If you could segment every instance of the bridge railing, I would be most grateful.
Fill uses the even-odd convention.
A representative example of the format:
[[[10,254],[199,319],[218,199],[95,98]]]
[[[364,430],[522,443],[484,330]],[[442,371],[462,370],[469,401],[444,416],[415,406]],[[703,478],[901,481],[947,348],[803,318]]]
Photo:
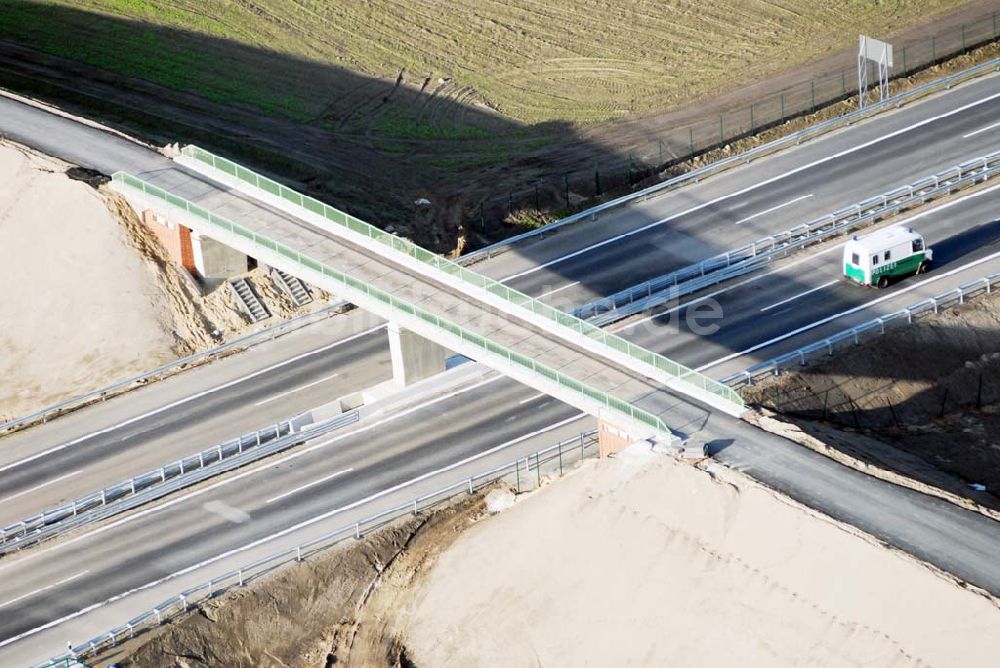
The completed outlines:
[[[88,641],[72,647],[68,653],[40,664],[36,668],[83,665],[82,661],[126,641],[187,611],[197,604],[211,599],[235,587],[240,587],[289,563],[301,561],[346,540],[358,539],[406,515],[416,515],[464,493],[472,494],[500,480],[505,480],[520,492],[539,488],[543,475],[562,475],[568,465],[596,454],[598,441],[595,431],[588,431],[497,467],[481,472],[432,492],[415,497],[409,502],[383,511],[280,552],[273,554],[187,589],[120,625]]]
[[[629,419],[664,434],[670,433],[665,423],[657,416],[629,403],[586,384],[458,325],[320,262],[272,239],[215,214],[179,196],[170,193],[133,175],[118,171],[112,177],[112,183],[135,189],[148,197],[182,210],[209,226],[240,238],[258,253],[262,250],[278,255],[317,276],[312,282],[321,285],[324,278],[350,290],[358,292],[372,300],[379,302],[393,312],[423,321],[473,347],[500,358],[531,376],[542,378],[571,393],[581,396]]]
[[[301,193],[241,165],[196,146],[190,145],[182,149],[182,153],[269,195],[275,196],[344,228],[378,242],[387,247],[492,294],[572,331],[583,335],[637,362],[651,366],[667,376],[715,396],[741,409],[744,405],[742,398],[729,387],[683,365],[628,341],[583,320],[437,254],[429,251],[403,238],[393,235],[307,195]]]

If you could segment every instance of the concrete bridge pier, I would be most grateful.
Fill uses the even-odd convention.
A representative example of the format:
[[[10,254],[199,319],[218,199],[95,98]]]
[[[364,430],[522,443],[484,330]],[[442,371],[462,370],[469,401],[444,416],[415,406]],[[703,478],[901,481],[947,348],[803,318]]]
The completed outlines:
[[[447,349],[400,326],[396,323],[390,321],[387,327],[393,376],[396,383],[404,387],[438,374],[445,370],[445,362],[449,353]]]

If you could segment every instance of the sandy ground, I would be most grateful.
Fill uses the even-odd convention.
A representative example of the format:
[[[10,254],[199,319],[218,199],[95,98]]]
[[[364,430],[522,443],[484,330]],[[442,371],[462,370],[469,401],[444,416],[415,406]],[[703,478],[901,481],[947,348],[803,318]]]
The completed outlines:
[[[1000,610],[992,601],[961,588],[904,555],[888,551],[730,472],[725,482],[663,456],[634,449],[616,459],[595,463],[500,515],[468,530],[443,554],[418,587],[411,605],[398,611],[397,625],[410,657],[418,666],[639,665],[988,665],[1000,651]]]
[[[0,144],[0,411],[0,421],[20,416],[155,367],[179,357],[219,344],[210,334],[215,328],[222,332],[221,342],[246,332],[252,326],[239,312],[227,290],[218,289],[205,296],[164,257],[163,251],[127,205],[109,193],[66,176],[67,164],[5,141]],[[295,307],[272,287],[261,269],[250,275],[276,319],[293,314]],[[323,304],[319,295],[312,308]]]
[[[131,246],[100,195],[88,185],[65,177],[63,165],[6,144],[0,146],[0,281],[0,318],[0,415],[11,417],[139,370],[152,368],[174,357],[170,312],[163,306],[155,275]]]

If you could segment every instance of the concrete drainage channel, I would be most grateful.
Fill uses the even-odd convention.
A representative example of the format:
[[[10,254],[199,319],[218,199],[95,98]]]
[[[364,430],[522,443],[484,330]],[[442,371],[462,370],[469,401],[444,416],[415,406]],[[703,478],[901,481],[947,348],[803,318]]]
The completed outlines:
[[[11,553],[144,505],[211,478],[251,464],[316,438],[358,423],[364,419],[396,410],[415,400],[437,393],[448,391],[482,377],[491,372],[476,365],[462,365],[433,378],[423,381],[401,390],[390,381],[362,391],[350,394],[289,419],[225,442],[87,495],[70,503],[46,510],[0,530],[0,555]]]

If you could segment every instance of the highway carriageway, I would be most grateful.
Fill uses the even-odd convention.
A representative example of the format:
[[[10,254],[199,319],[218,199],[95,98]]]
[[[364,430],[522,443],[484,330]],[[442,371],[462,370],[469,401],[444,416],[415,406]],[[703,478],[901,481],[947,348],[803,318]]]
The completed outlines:
[[[903,184],[974,155],[1000,147],[1000,130],[986,130],[1000,112],[1000,77],[990,76],[688,187],[565,229],[555,235],[476,264],[475,269],[556,304],[572,306],[700,259]],[[359,362],[350,374],[337,369],[355,359],[381,334],[336,347],[337,340],[365,330],[353,324],[356,314],[321,325],[331,331],[328,350],[299,343],[319,338],[308,332],[289,335],[259,353],[259,364],[224,361],[126,396],[31,430],[4,438],[0,454],[0,487],[5,498],[20,493],[9,514],[21,517],[181,455],[288,416],[349,385],[356,390],[383,376]],[[163,162],[164,158],[128,141],[1,97],[2,129],[12,138],[106,172],[121,166],[138,172]],[[692,356],[699,366],[753,346],[735,338],[731,350],[713,349],[712,357]],[[102,453],[85,466],[75,451],[103,448],[118,453],[104,467]],[[258,406],[254,405],[273,388],[275,393],[317,384]],[[188,417],[195,404],[212,404],[212,409],[201,410],[196,434]],[[286,364],[242,382],[233,382],[281,362]],[[661,353],[665,344],[642,340]]]
[[[889,503],[880,510],[877,517],[851,515],[856,509],[853,503],[848,504],[851,508],[851,514],[844,510],[838,495],[844,495],[843,491],[831,497],[823,497],[818,490],[824,478],[829,478],[831,483],[851,478],[853,486],[854,475],[835,464],[832,469],[824,469],[828,464],[816,461],[806,453],[799,454],[795,448],[786,453],[764,452],[759,450],[755,450],[752,444],[753,438],[749,436],[743,437],[743,430],[748,428],[729,421],[715,420],[724,423],[718,428],[721,436],[735,441],[718,455],[722,459],[728,459],[737,463],[756,476],[766,480],[771,476],[781,476],[783,470],[797,469],[800,473],[799,477],[793,480],[786,480],[783,487],[798,498],[813,501],[816,506],[829,511],[836,516],[844,516],[846,512],[853,522],[877,535],[883,535],[887,528],[893,531],[906,529],[898,526],[899,522],[894,516],[892,510],[893,504]],[[611,215],[600,220],[595,224],[589,224],[579,225],[563,231],[549,239],[521,248],[516,249],[513,253],[507,253],[493,260],[477,265],[477,269],[484,270],[488,273],[495,276],[505,276],[510,270],[509,266],[505,267],[502,265],[523,261],[525,257],[536,256],[539,262],[544,264],[559,256],[563,251],[539,251],[540,247],[564,243],[569,236],[579,234],[581,230],[590,230],[593,239],[600,239],[603,233],[606,240],[622,233],[605,224],[614,219]],[[798,155],[808,148],[812,149],[834,139],[842,142],[844,137],[860,129],[866,128],[883,120],[895,118],[906,112],[911,112],[933,102],[940,103],[940,100],[954,94],[966,92],[971,88],[984,83],[978,82],[969,86],[958,89],[946,95],[900,111],[889,117],[883,117],[830,136],[812,144],[802,146],[789,153],[755,163],[747,168],[726,174],[706,182],[696,187],[702,187],[711,183],[718,183],[728,179],[745,178],[748,173],[771,164],[772,160],[787,159],[793,155]],[[841,204],[845,201],[855,201],[869,195],[886,190],[899,183],[907,181],[933,171],[937,164],[929,162],[925,164],[911,165],[909,171],[899,172],[890,183],[873,185],[870,189],[845,197],[837,203]],[[711,250],[714,252],[739,243],[739,239],[731,239],[723,234],[721,230],[721,223],[716,220],[714,236],[710,236],[706,233],[705,238],[712,238],[714,243]],[[691,197],[688,193],[689,188],[648,202],[645,206],[653,204],[679,201],[680,204],[689,203]],[[984,527],[979,526],[980,520],[970,517],[966,514],[959,514],[957,519],[952,518],[948,520],[948,525],[961,526],[967,522],[972,522],[966,528],[973,532],[982,531]],[[91,580],[91,575],[84,575],[67,582],[62,588],[70,592],[78,590]],[[417,426],[429,433],[433,433],[436,427],[449,422],[447,416],[442,423],[440,417],[428,416],[427,421]],[[938,508],[933,511],[937,519],[929,524],[936,530],[948,531],[949,527],[941,524],[939,519],[949,515],[952,511],[947,508]],[[43,430],[57,428],[61,423],[69,425],[69,420],[74,420],[75,416],[70,416],[56,421],[43,427],[30,430],[27,434],[42,433]],[[895,535],[892,542],[919,546],[922,540],[921,536],[909,536],[909,543],[906,536]],[[969,545],[967,551],[960,550],[950,558],[962,560],[967,557],[972,558],[974,563],[977,548],[973,545]],[[747,223],[735,224],[743,218],[732,219],[734,215],[743,215],[739,211],[731,212],[724,222],[735,229],[740,228]],[[761,229],[756,229],[753,236],[759,236],[764,233],[789,226],[789,222],[796,222],[787,219],[767,230]],[[87,409],[78,414],[84,416],[77,428],[86,426],[92,431],[101,427],[88,420],[85,415],[91,409]],[[291,347],[298,339],[296,334],[292,334],[276,342],[281,347]],[[46,591],[42,596],[45,600],[58,599],[60,594],[66,593],[55,588]],[[801,217],[796,219],[805,219],[822,215],[825,210],[811,210],[801,212]],[[647,244],[644,252],[641,256],[646,262],[650,261],[650,250],[654,248],[659,249],[659,244]],[[656,266],[655,273],[662,273],[663,269],[669,270],[672,261],[668,258]],[[116,403],[120,406],[125,406],[132,394],[109,402],[108,405]],[[876,485],[871,489],[880,488],[876,482],[868,482],[860,481],[856,483],[867,490],[872,485]],[[713,210],[704,207],[703,211],[713,219],[718,217],[718,207]],[[990,579],[992,571],[988,570],[975,574],[981,579]],[[956,571],[968,570],[967,566],[960,563],[953,563],[952,568]],[[940,162],[945,166],[957,161],[955,156],[950,156]],[[770,220],[770,213],[753,220],[754,224],[762,224],[757,222]],[[624,287],[628,283],[634,282],[635,277],[629,277],[614,288]],[[64,578],[56,578],[47,580],[50,584],[75,575],[77,573],[67,573]],[[546,272],[551,272],[558,268],[558,262],[545,268]],[[220,367],[229,360],[208,366],[208,370]],[[159,420],[167,419],[169,411],[157,414]],[[706,431],[706,436],[710,435],[716,427],[710,424]],[[728,204],[739,204],[739,199],[723,201]],[[322,487],[318,486],[314,493],[322,497]],[[991,148],[979,143],[979,147],[983,152]],[[184,451],[191,450],[193,444],[189,443],[185,445]],[[15,610],[20,611],[22,607],[20,604],[12,604]],[[230,433],[236,433],[245,429],[231,428]],[[921,500],[912,503],[925,504],[934,502]],[[699,258],[684,256],[684,262]],[[795,205],[810,201],[815,198],[809,198],[796,203]],[[192,391],[197,392],[203,390],[187,385]],[[969,535],[968,540],[977,540],[977,535]],[[114,429],[106,433],[114,439]],[[809,485],[804,485],[804,480],[810,476]],[[630,210],[631,208],[614,215],[617,217]],[[30,589],[22,591],[23,587],[17,590],[22,593],[30,592]],[[94,488],[97,484],[89,484],[86,489]],[[240,387],[243,383],[236,383],[230,387]],[[512,424],[520,424],[520,418],[514,420]],[[613,242],[603,247],[610,247],[619,242]],[[649,223],[640,223],[635,230]],[[896,506],[898,512],[903,513],[902,507]],[[301,336],[312,335],[307,330]],[[838,507],[830,508],[830,503],[835,503]],[[806,173],[810,170],[803,170],[795,174]],[[762,207],[760,211],[773,207],[773,203],[770,207]],[[581,257],[593,251],[574,256]],[[279,403],[285,399],[279,399],[272,403]],[[914,551],[919,553],[919,548],[915,546]],[[56,440],[56,445],[65,441]],[[107,426],[113,426],[115,422],[110,422]],[[495,381],[502,384],[509,381]],[[559,286],[549,286],[549,290]],[[746,445],[736,445],[745,441]],[[327,499],[332,507],[332,499]],[[816,161],[815,156],[809,160]],[[674,260],[673,265],[680,264]],[[599,242],[594,240],[590,245]],[[530,397],[522,397],[519,401]],[[449,439],[450,445],[455,443]],[[246,425],[251,428],[256,425]],[[748,209],[757,208],[747,206]],[[182,374],[181,378],[189,374]],[[127,413],[127,409],[120,409]],[[141,411],[135,415],[142,415]],[[955,545],[964,545],[962,542]],[[955,115],[948,117],[954,119]],[[284,387],[282,391],[290,388]],[[960,161],[962,156],[957,156]],[[493,401],[497,401],[494,395]],[[184,413],[182,408],[179,412]],[[942,546],[937,544],[938,549]],[[990,102],[982,104],[993,104]],[[976,136],[981,138],[982,134]],[[826,208],[837,208],[834,206]],[[569,292],[569,288],[564,292]],[[202,378],[200,382],[206,380]]]

